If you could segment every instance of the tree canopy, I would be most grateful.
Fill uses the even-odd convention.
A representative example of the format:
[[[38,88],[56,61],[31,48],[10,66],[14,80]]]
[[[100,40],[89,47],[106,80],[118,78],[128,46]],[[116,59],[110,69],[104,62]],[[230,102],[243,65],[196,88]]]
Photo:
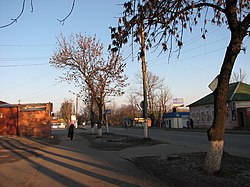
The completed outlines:
[[[87,36],[83,37],[81,33],[79,34],[71,35],[67,38],[61,35],[57,39],[57,48],[52,56],[50,60],[51,65],[56,68],[66,70],[61,78],[61,79],[69,82],[80,88],[80,92],[79,95],[85,95],[85,98],[91,102],[92,107],[96,104],[99,110],[99,128],[101,128],[103,112],[103,108],[105,100],[108,96],[115,96],[124,94],[123,88],[128,84],[125,81],[128,79],[124,73],[125,64],[122,59],[121,55],[116,55],[110,51],[109,52],[106,60],[103,50],[103,44],[95,37]]]
[[[194,27],[200,26],[202,38],[206,39],[207,29],[208,23],[219,26],[225,24],[228,28],[231,36],[222,64],[216,89],[214,91],[214,117],[212,125],[207,132],[209,143],[209,149],[205,160],[204,169],[211,173],[219,170],[224,146],[224,135],[226,123],[227,107],[227,96],[229,88],[229,83],[233,67],[241,50],[245,50],[242,45],[245,37],[250,35],[250,0],[178,0],[174,1],[166,0],[130,0],[124,3],[124,7],[123,16],[118,21],[118,27],[111,27],[111,33],[112,43],[110,46],[111,50],[117,51],[125,45],[130,37],[141,46],[139,57],[145,56],[144,45],[144,41],[146,41],[146,49],[161,47],[161,52],[169,52],[169,58],[174,51],[179,51],[184,45],[183,40],[185,31],[193,31]]]
[[[249,13],[250,5],[249,0],[239,0],[241,1],[233,0],[189,0],[185,1],[181,0],[172,1],[158,0],[145,0],[141,1],[131,0],[124,3],[124,7],[123,16],[118,21],[118,27],[111,27],[111,37],[113,40],[111,48],[115,51],[117,50],[129,41],[128,38],[132,37],[134,42],[140,43],[140,35],[142,22],[144,25],[144,29],[147,43],[146,48],[148,49],[154,47],[161,47],[162,52],[165,51],[171,53],[175,47],[180,49],[183,45],[183,39],[185,31],[189,31],[192,32],[195,26],[199,24],[201,32],[201,37],[205,39],[208,31],[206,26],[209,24],[220,26],[226,24],[230,30],[237,30],[243,32],[244,37],[249,31],[249,21],[250,17]]]

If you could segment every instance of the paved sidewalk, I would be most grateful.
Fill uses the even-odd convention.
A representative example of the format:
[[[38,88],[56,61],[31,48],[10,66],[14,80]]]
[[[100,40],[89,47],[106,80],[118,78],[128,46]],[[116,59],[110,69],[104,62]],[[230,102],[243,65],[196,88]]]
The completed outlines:
[[[35,186],[40,187],[49,187],[70,186],[74,187],[81,186],[138,186],[144,187],[145,186],[166,186],[168,185],[154,177],[147,174],[142,170],[139,169],[128,159],[140,153],[145,155],[148,151],[144,150],[143,147],[136,150],[132,149],[128,149],[121,151],[100,151],[89,147],[85,139],[79,134],[82,130],[77,130],[73,141],[69,140],[66,135],[67,133],[59,135],[61,141],[59,145],[49,145],[45,144],[21,137],[0,137],[0,187],[14,187],[18,186],[31,187]],[[162,147],[151,147],[156,151]]]

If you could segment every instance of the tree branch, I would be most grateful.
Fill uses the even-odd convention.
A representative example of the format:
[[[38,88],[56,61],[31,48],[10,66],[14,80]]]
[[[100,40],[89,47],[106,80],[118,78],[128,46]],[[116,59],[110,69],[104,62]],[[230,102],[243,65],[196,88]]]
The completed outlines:
[[[71,9],[67,16],[64,18],[60,20],[61,19],[57,19],[63,26],[65,21],[72,13],[75,5],[75,0],[73,0]]]
[[[17,22],[18,19],[20,18],[24,11],[25,5],[25,0],[23,0],[21,12],[19,14],[16,18],[12,18],[10,23],[6,24],[7,25],[0,26],[0,29],[5,28]],[[33,10],[33,5],[32,7],[32,12]],[[32,0],[31,1],[32,3]]]
[[[30,6],[31,4],[31,12],[35,11],[34,10],[33,4],[33,0],[31,0],[30,4],[31,2]]]
[[[245,28],[250,28],[250,12],[244,19],[242,22],[242,26]],[[250,35],[250,30],[248,31],[249,33]]]
[[[199,4],[195,4],[193,5],[187,6],[181,10],[177,13],[170,17],[167,22],[163,23],[165,26],[169,24],[179,16],[179,15],[184,13],[185,12],[195,8],[208,7],[210,7],[217,10],[222,12],[225,13],[225,10],[219,6],[216,5],[211,3],[197,3]]]

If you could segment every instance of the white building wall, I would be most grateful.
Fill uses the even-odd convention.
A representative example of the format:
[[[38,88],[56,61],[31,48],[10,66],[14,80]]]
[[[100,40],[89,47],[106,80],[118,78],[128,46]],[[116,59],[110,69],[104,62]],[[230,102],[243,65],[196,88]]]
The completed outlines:
[[[213,105],[207,105],[203,106],[200,106],[190,107],[190,118],[192,119],[194,123],[194,127],[197,128],[207,128],[211,126],[213,121],[213,114],[214,110]]]
[[[210,128],[213,122],[214,112],[214,108],[213,104],[209,104],[211,105],[206,105],[200,106],[190,107],[190,118],[192,118],[194,123],[194,127],[197,128]],[[238,121],[237,123],[238,118],[237,113],[237,108],[246,108],[250,106],[250,101],[238,101],[236,102],[232,102],[228,103],[228,108],[226,125],[226,129],[233,129],[237,127],[238,125]]]
[[[189,121],[189,117],[179,117],[177,118],[165,118],[164,121],[165,121],[167,125],[166,127],[169,127],[169,121],[172,121],[170,122],[171,124],[171,128],[183,128],[187,126],[187,124],[186,126],[188,119]]]
[[[246,108],[250,107],[250,101],[239,101],[234,103],[236,103],[236,108]]]

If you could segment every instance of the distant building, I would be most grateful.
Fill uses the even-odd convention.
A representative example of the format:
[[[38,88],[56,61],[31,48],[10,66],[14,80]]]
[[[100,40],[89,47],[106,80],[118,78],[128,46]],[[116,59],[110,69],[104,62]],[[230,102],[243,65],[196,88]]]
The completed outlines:
[[[60,128],[66,128],[67,126],[67,125],[66,121],[62,118],[58,119],[56,118],[52,118],[51,123],[51,128],[55,129]]]
[[[144,126],[144,125],[146,121],[144,118],[137,118],[137,117],[133,119],[133,126],[138,127]],[[151,118],[147,118],[147,123],[148,127],[151,127],[152,123],[152,122]]]
[[[5,102],[0,101],[0,135],[20,135],[29,136],[42,137],[50,135],[51,129],[51,121],[52,103],[43,103],[21,104],[9,104]]]
[[[133,119],[129,118],[130,117],[127,117],[123,118],[123,127],[132,127],[134,123]]]
[[[237,82],[235,83],[231,83],[229,86],[229,90],[227,98],[227,104],[228,108],[226,125],[226,129],[250,129],[250,85],[241,82]],[[190,118],[192,118],[194,123],[194,127],[207,128],[211,126],[213,121],[214,107],[214,98],[213,93],[210,94],[193,103],[189,105],[190,111]]]
[[[71,122],[69,123],[74,124],[75,128],[78,128],[78,124],[76,115],[71,115]]]
[[[175,112],[171,113],[167,113],[163,114],[163,116],[164,126],[168,128],[186,128],[187,120],[188,122],[190,113],[188,112]]]

